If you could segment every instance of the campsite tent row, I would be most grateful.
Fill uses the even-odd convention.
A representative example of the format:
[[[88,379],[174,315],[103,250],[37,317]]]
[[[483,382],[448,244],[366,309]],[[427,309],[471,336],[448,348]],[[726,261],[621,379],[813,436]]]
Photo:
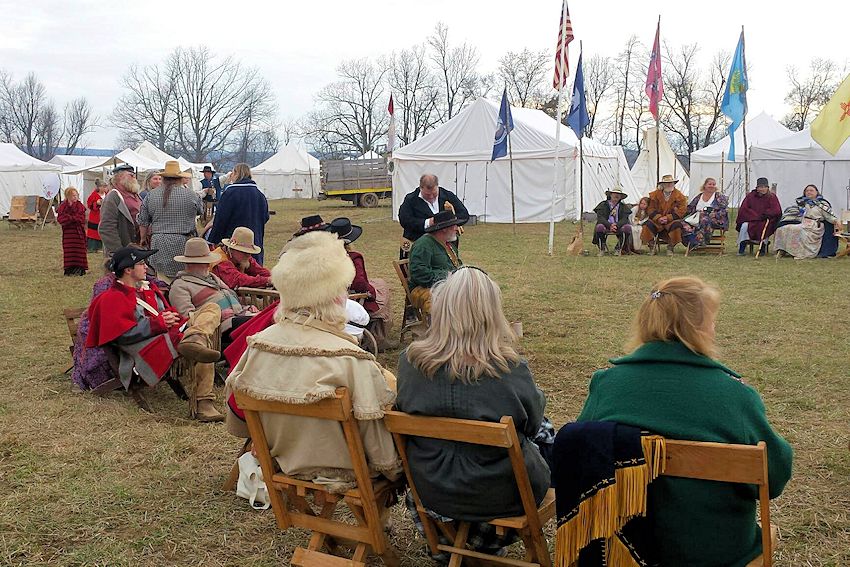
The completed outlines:
[[[605,198],[605,191],[620,185],[630,201],[634,202],[641,196],[636,188],[621,148],[601,144],[589,139],[583,139],[583,167],[579,159],[579,141],[571,129],[562,126],[556,152],[555,147],[557,122],[542,111],[511,107],[514,128],[510,135],[517,222],[548,222],[551,217],[554,190],[554,220],[576,219],[581,205],[580,182],[583,177],[585,212]],[[511,176],[509,158],[491,160],[498,105],[481,97],[454,117],[421,138],[393,152],[393,218],[398,219],[398,209],[405,195],[417,187],[421,174],[430,173],[437,175],[442,186],[455,192],[471,213],[488,222],[509,223],[512,219],[510,182]]]
[[[11,206],[11,200],[13,196],[43,195],[45,184],[55,184],[56,178],[62,171],[61,166],[39,160],[30,156],[11,143],[0,143],[0,216],[5,216],[9,214]]]

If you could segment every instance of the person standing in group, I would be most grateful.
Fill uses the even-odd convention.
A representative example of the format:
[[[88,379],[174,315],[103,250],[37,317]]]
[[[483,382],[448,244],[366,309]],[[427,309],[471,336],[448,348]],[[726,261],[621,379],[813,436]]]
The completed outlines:
[[[766,252],[766,246],[777,227],[778,222],[782,214],[781,206],[777,196],[770,191],[768,179],[761,176],[757,181],[756,188],[746,195],[739,209],[736,219],[736,228],[739,232],[738,241],[738,256],[745,256],[745,248],[748,242],[759,243],[764,249],[762,253]]]
[[[206,201],[217,202],[220,198],[222,190],[219,179],[214,176],[216,172],[211,168],[213,167],[206,165],[202,170],[203,178],[201,181],[201,186],[204,191],[204,194],[201,200]]]
[[[263,244],[265,223],[269,220],[268,200],[251,178],[251,172],[249,166],[245,163],[239,163],[234,168],[230,178],[234,181],[221,196],[220,200],[217,205],[212,227],[207,240],[217,246],[225,238],[229,238],[238,227],[247,227],[253,231],[255,239],[253,244],[261,248],[261,252],[256,255],[257,261],[263,264]]]
[[[190,189],[182,185],[183,181],[189,174],[181,173],[178,161],[167,161],[162,175],[164,182],[163,188],[150,194],[143,203],[138,218],[142,244],[158,250],[158,253],[151,257],[150,264],[157,272],[158,277],[169,280],[173,279],[184,266],[173,258],[182,253],[188,239],[196,236],[195,218],[202,213],[202,203],[196,194]]]
[[[96,252],[102,249],[102,243],[100,235],[98,231],[100,220],[102,202],[107,190],[107,184],[99,178],[95,180],[95,189],[90,195],[87,200],[87,207],[89,211],[88,219],[86,228],[87,248],[87,252]]]
[[[78,191],[73,187],[67,187],[64,193],[65,200],[59,205],[57,212],[57,221],[62,227],[63,264],[65,276],[83,276],[88,269],[86,245],[86,207],[80,202]]]
[[[402,247],[401,259],[405,258],[409,255],[413,242],[426,233],[433,220],[434,215],[442,211],[449,210],[464,224],[469,220],[469,214],[467,209],[454,193],[440,186],[436,175],[426,173],[421,176],[419,187],[415,190],[407,194],[398,211],[399,222],[404,230],[402,240]]]
[[[155,171],[150,173],[146,179],[142,190],[139,195],[142,200],[144,201],[150,193],[161,186],[163,182],[161,172]]]
[[[139,244],[140,240],[137,219],[141,206],[142,201],[138,194],[141,187],[136,178],[135,168],[128,164],[122,164],[113,169],[113,175],[111,181],[111,188],[104,198],[101,207],[101,216],[98,230],[103,244],[104,255],[108,261],[116,251],[133,243]]]

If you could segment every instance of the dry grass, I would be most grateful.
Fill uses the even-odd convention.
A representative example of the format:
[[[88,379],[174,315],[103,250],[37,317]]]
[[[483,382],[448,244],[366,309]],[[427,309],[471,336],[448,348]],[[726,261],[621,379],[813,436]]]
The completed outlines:
[[[241,442],[228,436],[220,425],[200,425],[185,419],[186,409],[164,386],[151,395],[156,414],[143,414],[130,399],[118,393],[102,398],[73,392],[66,376],[68,336],[61,309],[86,304],[97,273],[81,278],[62,278],[58,227],[20,231],[0,225],[0,319],[3,328],[0,403],[0,565],[286,565],[294,547],[306,543],[304,532],[282,533],[275,528],[271,512],[255,513],[236,497],[218,490]],[[524,350],[539,383],[548,395],[548,414],[558,426],[575,417],[584,401],[588,377],[610,357],[622,354],[629,318],[656,279],[690,273],[717,282],[725,294],[717,330],[723,361],[743,374],[764,396],[770,420],[795,448],[794,475],[783,496],[773,503],[774,517],[782,531],[777,566],[842,566],[850,563],[850,478],[847,323],[850,301],[843,287],[848,269],[847,260],[796,261],[727,257],[564,257],[564,249],[574,228],[558,225],[556,256],[545,255],[547,226],[520,225],[514,238],[508,225],[469,226],[461,248],[465,261],[485,268],[502,285],[509,317],[524,321]],[[325,219],[347,214],[366,230],[356,247],[366,254],[370,275],[386,278],[394,286],[396,311],[400,310],[400,292],[390,260],[396,257],[400,232],[386,207],[364,211],[334,201],[317,204]],[[273,260],[300,218],[316,209],[315,202],[275,202],[266,240],[268,257]],[[422,542],[400,510],[396,510],[392,539],[408,565],[426,565]],[[396,351],[383,357],[390,369],[396,367]]]

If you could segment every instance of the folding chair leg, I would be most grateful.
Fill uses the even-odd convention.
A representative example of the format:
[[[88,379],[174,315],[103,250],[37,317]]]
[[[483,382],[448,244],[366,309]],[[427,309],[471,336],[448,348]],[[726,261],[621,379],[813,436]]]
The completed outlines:
[[[165,379],[168,384],[177,397],[185,401],[189,399],[189,397],[186,392],[185,389],[178,379],[169,376],[165,378]]]

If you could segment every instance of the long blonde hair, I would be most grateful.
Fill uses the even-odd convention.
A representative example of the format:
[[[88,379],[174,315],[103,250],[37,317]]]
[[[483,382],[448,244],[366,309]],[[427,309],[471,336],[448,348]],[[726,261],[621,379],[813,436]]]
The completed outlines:
[[[627,345],[627,350],[633,350],[650,341],[679,341],[695,353],[711,357],[716,356],[713,325],[719,307],[720,295],[718,288],[695,277],[677,277],[657,283],[641,306],[633,322],[631,339]]]
[[[247,178],[251,179],[251,173],[249,165],[246,163],[237,163],[234,167],[230,175],[230,183],[236,183],[241,180]]]
[[[458,379],[465,383],[472,382],[483,376],[497,377],[501,374],[510,371],[511,366],[520,360],[515,348],[515,337],[502,310],[501,293],[497,284],[484,272],[476,268],[463,266],[432,288],[431,324],[428,333],[422,338],[411,343],[407,350],[407,359],[426,376],[432,379],[442,366],[451,380]]]

